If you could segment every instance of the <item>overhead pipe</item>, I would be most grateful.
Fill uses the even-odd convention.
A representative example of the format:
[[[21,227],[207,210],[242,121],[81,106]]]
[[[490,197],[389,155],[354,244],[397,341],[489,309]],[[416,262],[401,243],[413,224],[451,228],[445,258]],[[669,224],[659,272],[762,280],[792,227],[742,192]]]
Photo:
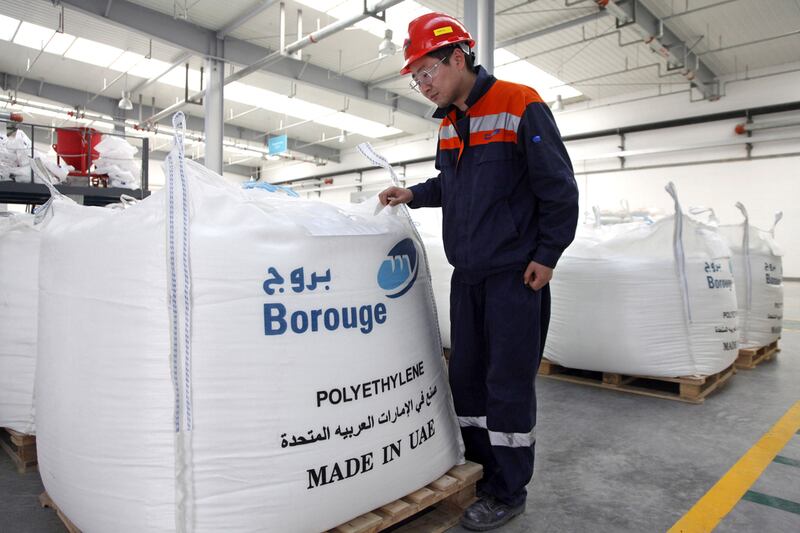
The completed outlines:
[[[633,24],[632,28],[640,34],[644,42],[652,51],[665,59],[670,70],[676,70],[689,82],[700,90],[706,98],[712,101],[719,99],[718,89],[713,86],[716,76],[705,65],[701,64],[699,56],[693,53],[684,42],[678,39],[672,32],[665,28],[663,20],[658,18],[643,7],[637,8],[637,3],[633,1],[631,14],[619,5],[620,0],[594,0],[601,9],[608,11],[617,18],[618,26]],[[683,51],[683,58],[679,57],[673,49],[674,44],[665,44],[665,40],[672,39],[676,39]]]
[[[800,118],[791,117],[789,118],[778,119],[774,120],[756,123],[741,123],[736,125],[734,129],[736,133],[741,135],[750,132],[761,130],[780,128],[796,126],[800,126]]]
[[[288,45],[282,50],[276,51],[225,78],[224,85],[237,81],[288,55],[292,55],[303,49],[345,29],[365,19],[402,2],[404,0],[380,0],[366,7],[362,13],[338,21],[310,33],[306,36]],[[179,102],[144,120],[146,124],[156,122],[170,115],[183,107],[187,102]],[[205,91],[201,91],[190,99],[195,100],[203,97]]]
[[[0,112],[0,120],[8,120],[16,122],[22,122],[23,118],[22,114],[13,112]]]

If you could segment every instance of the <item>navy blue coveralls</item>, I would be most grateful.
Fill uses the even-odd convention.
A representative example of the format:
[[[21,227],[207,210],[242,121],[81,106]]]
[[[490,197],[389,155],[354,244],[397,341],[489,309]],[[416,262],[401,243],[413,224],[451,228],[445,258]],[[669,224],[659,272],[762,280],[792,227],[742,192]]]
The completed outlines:
[[[442,207],[443,216],[443,238],[446,255],[454,270],[451,285],[451,331],[450,382],[468,459],[484,465],[484,477],[478,488],[511,506],[525,502],[527,485],[533,475],[536,411],[534,381],[544,345],[550,314],[549,285],[536,292],[523,284],[523,272],[531,260],[553,268],[566,247],[573,241],[578,218],[578,192],[571,163],[549,108],[532,88],[495,79],[481,67],[476,67],[477,79],[467,99],[468,110],[464,113],[454,106],[438,110],[434,116],[441,118],[436,163],[440,175],[410,188],[414,196],[409,207]]]

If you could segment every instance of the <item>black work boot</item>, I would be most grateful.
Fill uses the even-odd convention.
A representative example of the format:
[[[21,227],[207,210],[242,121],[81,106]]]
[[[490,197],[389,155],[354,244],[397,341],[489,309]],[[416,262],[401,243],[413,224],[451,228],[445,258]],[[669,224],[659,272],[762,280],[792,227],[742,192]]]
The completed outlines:
[[[465,528],[474,531],[487,531],[500,527],[509,521],[514,517],[524,512],[525,508],[525,502],[513,507],[500,502],[489,496],[483,496],[466,509],[461,519],[461,525]]]

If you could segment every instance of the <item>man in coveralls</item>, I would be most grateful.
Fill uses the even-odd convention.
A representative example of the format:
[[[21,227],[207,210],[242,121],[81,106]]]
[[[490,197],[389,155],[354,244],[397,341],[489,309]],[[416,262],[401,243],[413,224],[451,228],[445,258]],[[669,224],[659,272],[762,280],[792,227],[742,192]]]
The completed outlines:
[[[497,528],[525,510],[526,486],[533,475],[536,413],[534,381],[540,361],[550,316],[549,282],[560,255],[573,240],[578,218],[578,192],[570,161],[551,112],[533,88],[496,79],[474,63],[474,41],[460,21],[443,13],[429,13],[410,22],[404,48],[405,63],[400,74],[411,74],[411,86],[439,107],[434,116],[441,119],[436,160],[439,176],[407,189],[392,186],[379,194],[381,204],[442,208],[444,248],[449,262],[454,266],[451,288],[451,331],[450,384],[468,458],[484,465],[484,478],[478,485],[478,500],[465,511],[461,524],[468,529],[483,531]]]

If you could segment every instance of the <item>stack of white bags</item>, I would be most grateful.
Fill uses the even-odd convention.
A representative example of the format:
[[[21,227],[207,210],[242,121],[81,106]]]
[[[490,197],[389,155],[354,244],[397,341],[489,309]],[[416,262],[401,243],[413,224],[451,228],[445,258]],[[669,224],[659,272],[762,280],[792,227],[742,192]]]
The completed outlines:
[[[32,142],[23,130],[16,130],[10,138],[0,132],[0,181],[14,181],[22,183],[29,183],[33,180],[30,163]],[[50,173],[50,181],[57,183],[64,181],[70,171],[75,168],[64,163],[59,165],[51,159],[45,157],[39,150],[34,150],[34,158],[40,158]]]
[[[781,335],[783,319],[783,293],[782,252],[774,239],[775,227],[782,217],[782,213],[777,213],[771,230],[763,230],[751,225],[747,211],[742,203],[736,203],[745,218],[741,224],[719,226],[719,231],[727,240],[732,252],[732,260],[735,282],[737,290],[739,343],[740,348],[751,348],[765,346],[777,341]]]
[[[0,181],[7,181],[9,180],[28,183],[31,182],[31,171],[29,163],[31,151],[31,142],[27,135],[21,130],[17,130],[10,138],[4,134],[0,134]]]
[[[101,141],[96,145],[96,149],[100,156],[94,163],[96,172],[100,174],[107,174],[109,178],[109,186],[136,189],[140,187],[141,166],[133,157],[139,149],[122,138],[105,134]]]
[[[715,229],[683,214],[674,187],[671,183],[666,189],[674,197],[675,213],[654,223],[638,222],[608,226],[584,226],[561,258],[552,285],[552,314],[545,352],[546,357],[566,367],[598,371],[649,376],[669,377],[713,374],[730,366],[737,356],[736,294],[730,264],[730,249]]]
[[[42,213],[36,415],[39,467],[46,490],[65,514],[84,532],[261,531],[320,532],[423,487],[462,460],[462,446],[442,361],[427,264],[419,237],[399,209],[376,210],[377,201],[349,211],[264,190],[241,190],[184,157],[181,142],[165,162],[166,188],[123,210],[82,207],[58,195]]]

